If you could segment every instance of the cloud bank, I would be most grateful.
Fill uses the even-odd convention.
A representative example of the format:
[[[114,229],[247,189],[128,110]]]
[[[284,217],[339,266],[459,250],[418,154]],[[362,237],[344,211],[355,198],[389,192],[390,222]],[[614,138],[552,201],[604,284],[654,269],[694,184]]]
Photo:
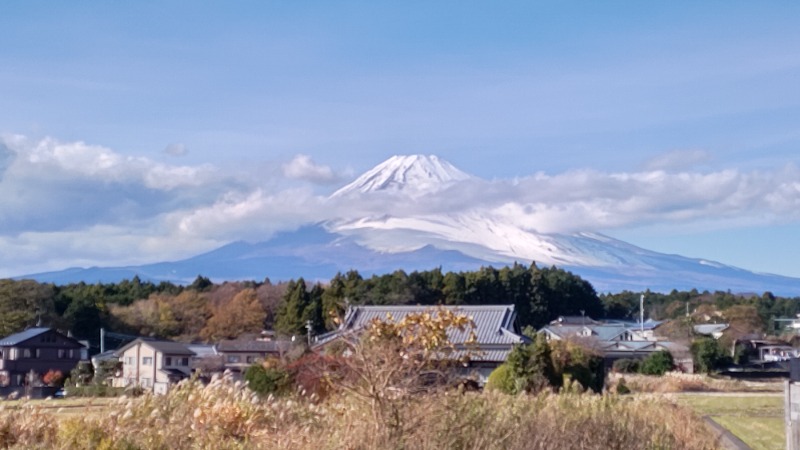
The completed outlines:
[[[389,195],[366,195],[344,198],[328,198],[328,194],[344,183],[334,169],[317,164],[305,154],[268,169],[278,178],[260,182],[264,166],[223,169],[207,165],[169,165],[143,157],[124,155],[105,147],[78,142],[63,142],[50,138],[33,140],[17,135],[3,137],[0,143],[0,277],[76,266],[137,264],[191,256],[236,240],[265,240],[278,231],[292,229],[307,223],[380,215],[421,215],[483,211],[527,229],[548,233],[608,230],[652,224],[690,225],[698,222],[753,223],[787,223],[800,221],[800,169],[791,164],[771,170],[751,171],[735,170],[691,171],[671,161],[682,160],[692,165],[709,160],[704,152],[681,156],[667,155],[635,173],[610,173],[586,169],[554,174],[537,173],[513,180],[468,179],[416,201]],[[319,184],[330,186],[320,193]]]

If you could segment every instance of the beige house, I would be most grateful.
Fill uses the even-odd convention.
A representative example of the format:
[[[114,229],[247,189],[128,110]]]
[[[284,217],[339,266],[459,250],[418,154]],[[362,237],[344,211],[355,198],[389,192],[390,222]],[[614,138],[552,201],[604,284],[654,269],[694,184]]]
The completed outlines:
[[[115,380],[114,384],[119,387],[138,386],[157,394],[165,394],[171,385],[191,375],[190,362],[195,353],[184,344],[170,341],[148,340],[141,337],[115,351],[122,364],[121,376]]]

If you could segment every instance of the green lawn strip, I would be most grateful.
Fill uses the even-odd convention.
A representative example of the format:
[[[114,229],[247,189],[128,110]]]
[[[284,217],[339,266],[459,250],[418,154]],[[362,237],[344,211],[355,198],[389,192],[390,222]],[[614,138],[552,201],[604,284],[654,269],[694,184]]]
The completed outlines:
[[[716,422],[754,449],[783,449],[785,445],[783,399],[782,395],[748,396],[713,395],[696,395],[686,394],[677,396],[679,401],[695,410],[700,415],[708,415]]]
[[[747,417],[727,415],[728,416],[711,416],[713,420],[728,430],[744,442],[754,450],[781,450],[785,448],[785,444],[784,423],[783,418],[771,417]]]
[[[747,396],[711,395],[698,395],[684,394],[676,396],[680,402],[689,406],[702,415],[728,415],[751,416],[766,416],[783,417],[783,395]]]

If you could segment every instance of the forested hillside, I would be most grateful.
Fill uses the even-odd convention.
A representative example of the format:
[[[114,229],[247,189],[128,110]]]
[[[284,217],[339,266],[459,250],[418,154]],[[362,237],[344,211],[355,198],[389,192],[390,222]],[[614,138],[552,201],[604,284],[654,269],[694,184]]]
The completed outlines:
[[[282,283],[263,281],[213,283],[201,275],[191,285],[181,286],[163,282],[156,284],[135,279],[111,284],[72,284],[61,286],[30,281],[0,280],[0,335],[7,335],[38,323],[71,332],[77,337],[97,344],[100,327],[119,333],[192,341],[214,341],[268,328],[285,335],[306,334],[305,324],[310,319],[316,334],[334,327],[333,318],[342,314],[348,304],[515,304],[520,326],[537,328],[561,315],[585,315],[593,318],[638,319],[639,292],[629,292],[598,295],[588,282],[564,270],[517,264],[502,269],[486,267],[470,272],[444,272],[437,270],[407,273],[402,271],[364,278],[356,271],[342,272],[326,283],[313,283],[300,279]],[[685,317],[689,311],[693,321],[716,320],[740,323],[749,330],[771,331],[772,317],[792,317],[800,311],[800,298],[778,298],[768,292],[758,295],[736,295],[726,292],[674,291],[668,294],[646,292],[646,317],[659,320]]]

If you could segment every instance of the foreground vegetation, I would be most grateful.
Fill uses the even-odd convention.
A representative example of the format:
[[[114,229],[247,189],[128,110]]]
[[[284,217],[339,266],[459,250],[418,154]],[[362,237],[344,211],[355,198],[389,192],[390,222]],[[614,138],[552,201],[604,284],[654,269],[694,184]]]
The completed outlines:
[[[393,425],[376,420],[370,403],[355,395],[340,393],[316,403],[314,396],[262,397],[228,379],[218,378],[206,387],[195,381],[184,382],[166,396],[123,397],[109,407],[109,414],[52,419],[51,412],[39,404],[0,412],[0,445],[4,448],[105,449],[251,449],[268,448],[293,449],[364,449],[387,448],[424,449],[716,449],[717,442],[700,421],[686,408],[658,398],[584,394],[549,394],[510,396],[496,392],[468,393],[453,390],[406,398],[390,420]]]

